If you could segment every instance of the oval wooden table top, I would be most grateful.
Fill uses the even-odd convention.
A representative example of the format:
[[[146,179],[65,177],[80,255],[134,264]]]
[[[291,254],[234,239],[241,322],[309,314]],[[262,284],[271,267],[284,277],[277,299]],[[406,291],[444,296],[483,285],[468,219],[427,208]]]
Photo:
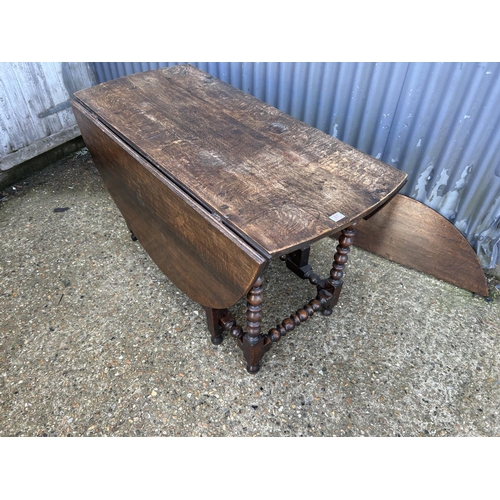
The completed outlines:
[[[367,215],[390,199],[406,182],[406,174],[364,153],[189,65],[182,65],[123,77],[75,93],[75,98],[99,120],[221,222],[267,258],[284,254],[338,231]]]

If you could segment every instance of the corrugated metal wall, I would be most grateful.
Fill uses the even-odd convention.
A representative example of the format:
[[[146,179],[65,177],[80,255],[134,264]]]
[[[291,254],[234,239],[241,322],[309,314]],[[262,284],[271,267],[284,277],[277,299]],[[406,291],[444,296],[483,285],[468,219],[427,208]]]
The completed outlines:
[[[0,172],[9,170],[19,164],[43,153],[80,135],[75,118],[70,108],[69,97],[72,92],[92,85],[97,82],[91,65],[87,63],[69,63],[53,62],[45,63],[29,62],[11,63],[0,63]]]
[[[407,172],[409,180],[403,192],[435,209],[454,223],[475,249],[484,268],[493,268],[500,260],[500,63],[190,63],[216,77],[249,93],[371,155]],[[183,63],[105,63],[94,63],[100,82],[137,72]]]

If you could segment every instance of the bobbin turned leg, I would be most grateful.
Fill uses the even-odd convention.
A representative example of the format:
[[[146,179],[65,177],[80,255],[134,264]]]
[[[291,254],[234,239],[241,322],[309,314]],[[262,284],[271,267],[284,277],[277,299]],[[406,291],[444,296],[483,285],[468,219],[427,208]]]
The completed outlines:
[[[252,374],[258,373],[260,367],[260,361],[265,353],[271,348],[271,341],[268,337],[261,334],[262,306],[262,288],[263,278],[259,277],[255,282],[253,286],[247,295],[247,324],[246,333],[238,337],[238,344],[242,350],[247,362],[247,371]]]
[[[330,292],[332,296],[325,308],[322,310],[322,314],[326,316],[332,314],[332,308],[337,304],[343,284],[344,269],[348,259],[348,253],[350,252],[350,248],[354,242],[355,232],[355,224],[354,224],[342,230],[342,234],[339,239],[339,244],[336,248],[329,279],[327,278],[323,287],[326,290]]]

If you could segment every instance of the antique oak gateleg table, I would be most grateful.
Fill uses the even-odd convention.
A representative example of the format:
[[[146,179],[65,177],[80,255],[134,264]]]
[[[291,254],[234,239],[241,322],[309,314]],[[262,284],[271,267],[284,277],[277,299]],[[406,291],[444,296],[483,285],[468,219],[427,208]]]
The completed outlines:
[[[389,201],[406,182],[406,174],[379,161],[219,80],[189,65],[184,65],[137,74],[107,82],[75,93],[71,103],[83,137],[111,196],[123,215],[129,228],[156,264],[176,286],[205,309],[212,342],[220,345],[224,330],[232,333],[242,350],[250,373],[258,372],[261,358],[271,345],[317,312],[329,315],[338,300],[342,285],[343,272],[355,234],[355,224]],[[289,269],[315,286],[317,295],[312,300],[266,334],[261,331],[263,274],[270,260],[278,257],[285,261]],[[308,262],[310,243],[341,232],[330,275],[323,279],[313,272]],[[228,308],[247,294],[246,330],[238,326]]]

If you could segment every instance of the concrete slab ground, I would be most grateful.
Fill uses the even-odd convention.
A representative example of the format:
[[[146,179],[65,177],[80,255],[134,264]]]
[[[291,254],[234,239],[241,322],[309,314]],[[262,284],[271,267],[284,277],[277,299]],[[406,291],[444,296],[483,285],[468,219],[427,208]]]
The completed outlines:
[[[246,372],[241,352],[230,337],[217,347],[210,343],[202,308],[178,291],[159,270],[139,244],[132,241],[123,218],[109,196],[85,148],[4,192],[0,209],[0,436],[500,436],[500,300],[493,292],[491,301],[355,248],[351,252],[340,302],[331,317],[315,316],[273,347],[263,360],[261,371],[253,377]],[[264,303],[265,332],[313,297],[312,286],[292,275],[278,259],[265,274]],[[337,242],[327,239],[312,246],[312,264],[327,274]],[[242,325],[245,305],[243,300],[232,309]]]

